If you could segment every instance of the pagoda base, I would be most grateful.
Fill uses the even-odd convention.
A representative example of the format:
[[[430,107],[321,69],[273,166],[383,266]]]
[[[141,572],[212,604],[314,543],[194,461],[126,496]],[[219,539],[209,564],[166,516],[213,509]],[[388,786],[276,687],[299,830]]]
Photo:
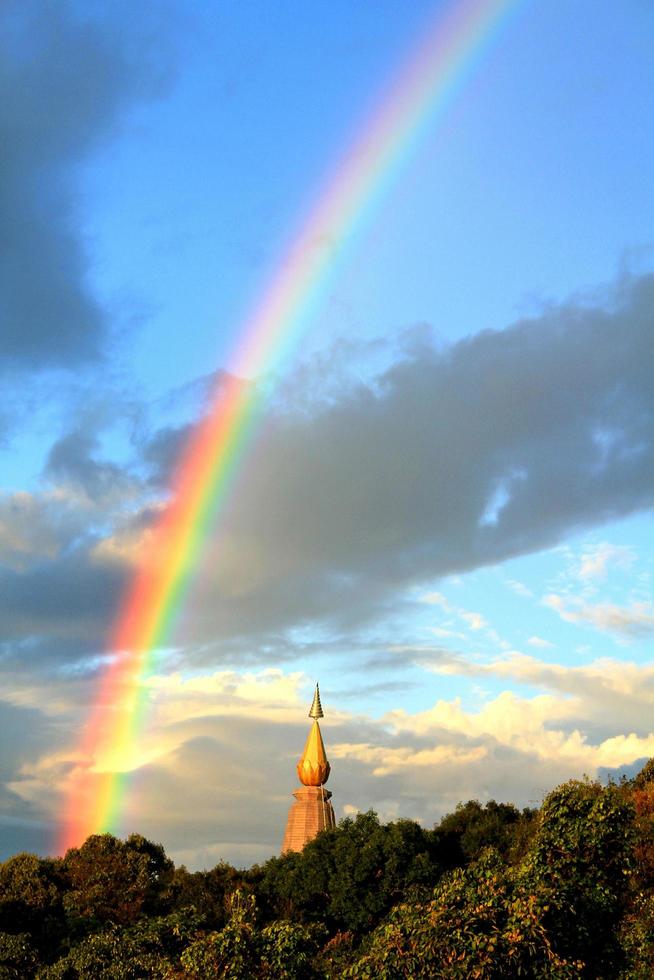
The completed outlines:
[[[332,794],[323,787],[316,787],[306,786],[296,790],[293,794],[296,801],[290,806],[281,854],[291,851],[299,852],[304,848],[305,844],[316,836],[322,830],[334,828],[336,824],[333,807],[330,801]]]

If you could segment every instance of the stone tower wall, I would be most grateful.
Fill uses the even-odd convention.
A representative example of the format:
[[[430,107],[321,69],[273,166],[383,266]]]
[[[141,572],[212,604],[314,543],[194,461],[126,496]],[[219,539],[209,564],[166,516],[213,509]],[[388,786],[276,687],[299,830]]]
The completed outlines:
[[[282,849],[282,854],[288,851],[301,851],[307,842],[315,837],[320,831],[335,827],[336,823],[333,807],[330,801],[332,793],[322,787],[305,786],[294,791],[295,802],[290,807]]]

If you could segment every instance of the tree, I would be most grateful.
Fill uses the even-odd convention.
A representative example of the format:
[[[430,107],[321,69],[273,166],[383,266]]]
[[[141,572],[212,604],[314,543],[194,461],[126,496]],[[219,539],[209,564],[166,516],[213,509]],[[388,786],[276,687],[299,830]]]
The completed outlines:
[[[118,927],[112,926],[101,931],[87,936],[54,964],[41,970],[37,975],[37,980],[100,980],[164,980],[168,973],[170,965],[159,955],[146,950],[135,940]]]
[[[231,897],[229,921],[220,932],[211,932],[198,938],[182,953],[181,962],[184,972],[180,975],[185,978],[199,977],[203,980],[252,980],[256,978],[268,978],[276,980],[310,980],[316,976],[313,965],[321,929],[287,922],[275,922],[259,930],[256,923],[256,904],[254,896],[239,890]]]
[[[568,782],[548,795],[538,814],[506,804],[469,802],[458,807],[431,832],[406,819],[382,825],[374,812],[364,813],[316,836],[300,853],[288,854],[245,872],[222,863],[210,871],[190,873],[183,867],[175,870],[161,847],[135,834],[123,842],[107,834],[94,836],[58,861],[21,853],[0,865],[0,980],[192,980],[313,980],[327,976],[389,980],[440,978],[565,980],[569,978],[651,980],[654,957],[654,765],[648,764],[635,780],[607,786],[589,780]]]
[[[525,977],[564,980],[578,977],[579,964],[556,953],[542,922],[542,910],[536,897],[528,892],[515,869],[507,868],[498,853],[490,849],[464,869],[456,869],[444,876],[435,889],[433,899],[426,903],[403,903],[395,908],[387,921],[373,933],[367,952],[352,966],[344,971],[343,977],[364,980],[401,980],[406,977],[422,980],[438,977],[442,980],[460,980]]]
[[[634,866],[627,910],[621,925],[620,939],[625,954],[626,964],[623,974],[624,980],[650,980],[654,960],[654,760],[650,760],[630,786],[635,812],[635,833]]]
[[[541,809],[538,830],[526,866],[525,879],[540,897],[544,908],[544,924],[555,940],[555,948],[564,957],[577,957],[585,964],[581,977],[614,977],[619,971],[623,957],[619,939],[619,920],[624,907],[634,860],[635,831],[633,802],[620,787],[613,785],[603,787],[597,782],[571,780],[547,795]]]
[[[61,862],[50,859],[42,859],[33,854],[21,853],[0,864],[0,930],[15,934],[30,934],[30,941],[41,953],[52,955],[65,935],[66,927],[62,901],[63,885]]]
[[[167,895],[173,872],[173,864],[166,856],[162,847],[147,840],[140,835],[133,834],[124,842],[109,834],[91,835],[81,847],[69,850],[63,860],[63,868],[68,887],[64,897],[64,906],[71,925],[75,931],[90,932],[107,923],[122,924],[132,923],[139,915],[156,912]]]
[[[144,978],[170,978],[176,975],[180,953],[195,940],[202,923],[202,916],[192,908],[161,917],[144,916],[130,927],[103,926],[102,930],[86,936],[53,965],[38,974],[38,980],[134,980]]]
[[[513,804],[501,803],[491,800],[482,806],[476,799],[457,805],[455,811],[445,816],[435,828],[441,843],[441,858],[448,868],[457,867],[476,859],[489,845],[494,848],[508,861],[512,863],[518,860],[524,855],[535,832],[537,811],[527,808],[520,811]]]
[[[648,761],[634,778],[632,784],[635,789],[642,789],[650,785],[654,785],[654,757]]]
[[[436,836],[413,821],[400,820],[382,826],[373,811],[342,821],[336,829],[322,832],[299,853],[272,859],[258,871],[254,886],[267,918],[293,918],[305,922],[324,921],[330,930],[347,930],[360,934],[373,928],[394,904],[409,893],[422,889],[427,896],[441,873]]]
[[[38,963],[38,955],[32,943],[31,936],[26,933],[11,934],[0,931],[0,980],[25,980],[34,976],[34,972]]]
[[[169,904],[171,909],[181,909],[191,906],[202,912],[205,927],[216,931],[223,927],[227,919],[226,902],[228,896],[239,888],[243,888],[245,875],[225,862],[221,862],[209,871],[189,872],[183,865],[175,869],[171,880]]]
[[[181,956],[181,964],[184,970],[183,977],[198,977],[208,980],[215,978],[225,978],[225,980],[246,980],[256,976],[261,957],[261,938],[255,926],[255,916],[256,904],[254,897],[237,890],[231,898],[229,920],[220,932],[211,932],[200,937],[188,946]]]

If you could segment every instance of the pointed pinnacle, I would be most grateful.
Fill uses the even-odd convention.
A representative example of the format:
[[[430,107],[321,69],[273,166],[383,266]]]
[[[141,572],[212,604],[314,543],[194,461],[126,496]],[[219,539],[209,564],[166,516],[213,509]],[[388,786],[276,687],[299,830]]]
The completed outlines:
[[[324,713],[321,705],[319,689],[318,683],[317,683],[311,708],[308,714],[309,717],[316,719],[324,717]]]

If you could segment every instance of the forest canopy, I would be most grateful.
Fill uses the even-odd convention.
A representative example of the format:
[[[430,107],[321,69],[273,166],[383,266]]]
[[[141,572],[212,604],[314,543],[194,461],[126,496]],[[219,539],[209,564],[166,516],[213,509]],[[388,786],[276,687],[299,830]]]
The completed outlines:
[[[633,780],[605,785],[589,780],[569,781],[549,793],[539,810],[471,799],[428,830],[408,819],[382,823],[373,811],[345,819],[310,842],[301,853],[289,853],[248,869],[237,869],[224,862],[199,873],[175,866],[162,847],[135,833],[123,841],[108,834],[94,835],[59,859],[21,853],[0,864],[0,978],[51,980],[114,980],[210,978],[312,980],[319,978],[564,978],[651,979],[654,959],[654,759]]]

